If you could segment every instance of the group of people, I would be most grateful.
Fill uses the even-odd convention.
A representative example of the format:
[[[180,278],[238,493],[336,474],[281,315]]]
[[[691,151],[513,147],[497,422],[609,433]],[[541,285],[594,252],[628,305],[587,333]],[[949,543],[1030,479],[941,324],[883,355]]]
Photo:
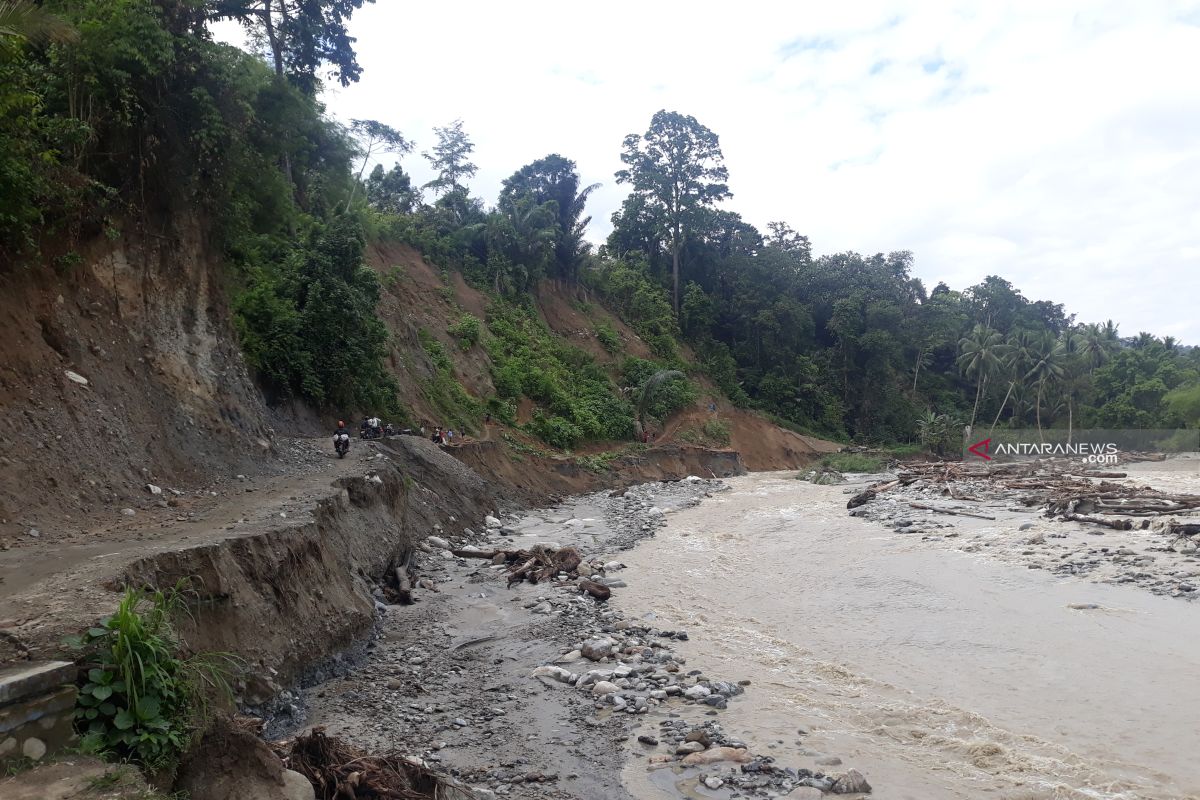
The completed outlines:
[[[436,426],[431,436],[431,441],[437,444],[452,444],[456,434],[453,429],[444,429],[440,426]]]

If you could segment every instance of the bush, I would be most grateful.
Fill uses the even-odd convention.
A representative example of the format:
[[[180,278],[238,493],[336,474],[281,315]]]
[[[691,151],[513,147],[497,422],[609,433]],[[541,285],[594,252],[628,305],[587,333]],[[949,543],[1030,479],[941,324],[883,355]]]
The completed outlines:
[[[464,313],[456,324],[449,328],[448,332],[458,340],[461,347],[466,350],[478,343],[480,339],[482,326],[481,321],[471,313]]]
[[[530,432],[552,446],[565,449],[585,440],[631,439],[634,431],[633,408],[627,399],[621,396],[607,374],[585,350],[565,343],[553,335],[531,309],[500,300],[489,309],[488,328],[491,334],[486,343],[492,366],[493,382],[499,399],[515,401],[524,395],[539,404],[539,415],[529,425]]]
[[[569,450],[579,441],[583,438],[583,432],[572,422],[560,416],[546,414],[539,409],[535,413],[529,425],[530,431],[543,441],[552,446],[564,450]]]
[[[358,407],[401,417],[395,380],[383,367],[388,331],[374,311],[380,296],[379,278],[361,262],[364,245],[361,228],[347,219],[316,226],[307,243],[288,249],[278,260],[264,259],[265,265],[249,267],[245,288],[234,300],[235,324],[248,362],[275,393],[285,396],[298,396],[320,407]]]
[[[597,324],[596,329],[596,335],[597,339],[606,352],[611,355],[616,353],[621,349],[622,343],[621,339],[619,335],[609,322],[604,321]]]
[[[172,768],[188,745],[206,711],[204,688],[213,686],[228,696],[227,674],[236,661],[228,654],[206,654],[184,659],[178,656],[179,642],[170,619],[184,608],[179,587],[169,592],[144,593],[128,588],[116,612],[91,629],[76,643],[83,648],[87,679],[79,689],[75,715],[84,748],[113,758],[128,759],[153,770]]]

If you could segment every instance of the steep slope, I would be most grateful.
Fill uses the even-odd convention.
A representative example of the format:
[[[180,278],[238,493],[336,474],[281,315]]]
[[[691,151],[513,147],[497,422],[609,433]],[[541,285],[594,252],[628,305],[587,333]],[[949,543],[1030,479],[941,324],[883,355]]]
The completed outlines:
[[[400,380],[403,403],[413,410],[416,424],[465,427],[479,438],[491,438],[491,433],[456,416],[460,410],[446,394],[445,386],[430,386],[438,380],[438,370],[429,352],[429,339],[436,340],[452,362],[452,376],[472,400],[481,402],[495,393],[491,372],[493,366],[484,346],[461,347],[451,331],[466,313],[486,321],[491,299],[466,283],[459,272],[437,270],[410,246],[393,243],[376,243],[369,249],[368,260],[386,288],[379,312],[392,333],[391,367]],[[739,452],[747,468],[755,470],[795,468],[824,453],[836,451],[840,445],[783,429],[756,413],[732,406],[708,380],[700,376],[695,379],[702,392],[696,403],[667,420],[656,441],[730,449]],[[620,361],[628,356],[653,360],[651,348],[628,326],[583,287],[544,280],[535,288],[534,305],[548,329],[568,344],[580,348],[617,378]],[[727,441],[714,439],[703,434],[705,422],[716,419],[728,430]],[[610,352],[598,338],[600,328],[609,328],[619,337],[619,346]],[[535,406],[528,398],[522,398],[516,414],[518,423],[528,423]],[[627,442],[589,444],[578,449],[585,453],[610,450]],[[504,432],[512,439],[538,444],[516,428]]]
[[[78,531],[86,520],[120,517],[122,508],[142,506],[151,497],[145,486],[208,483],[214,476],[270,469],[271,430],[261,394],[251,381],[232,334],[219,260],[206,248],[204,230],[196,220],[180,220],[173,230],[142,235],[129,230],[115,241],[102,239],[80,249],[79,264],[65,269],[0,273],[0,541],[22,536],[46,520],[56,520],[55,530]]]

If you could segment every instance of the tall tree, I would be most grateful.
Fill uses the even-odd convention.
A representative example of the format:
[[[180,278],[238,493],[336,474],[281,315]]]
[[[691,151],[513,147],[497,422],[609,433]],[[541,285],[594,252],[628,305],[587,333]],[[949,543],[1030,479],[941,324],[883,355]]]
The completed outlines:
[[[362,158],[362,163],[354,181],[351,185],[351,191],[344,210],[349,211],[357,189],[367,165],[373,156],[383,153],[401,154],[411,152],[413,145],[394,128],[375,120],[353,119],[350,126],[350,132],[358,147],[359,154]]]
[[[365,182],[365,190],[368,204],[374,209],[389,214],[411,214],[420,201],[419,191],[412,186],[411,179],[398,164],[386,171],[381,164],[376,164]]]
[[[581,181],[575,162],[556,154],[551,154],[522,168],[504,181],[499,200],[500,209],[515,205],[521,196],[529,196],[539,205],[553,203],[558,230],[555,240],[554,260],[558,276],[572,280],[577,277],[579,267],[588,250],[584,235],[591,218],[583,216],[588,196],[601,185],[595,184],[581,188]]]
[[[657,224],[670,248],[672,259],[673,306],[677,316],[680,308],[680,254],[700,211],[731,195],[726,184],[728,177],[717,135],[690,116],[662,110],[653,115],[650,127],[644,135],[630,134],[625,139],[621,158],[626,168],[616,173],[617,182],[630,184],[634,194],[645,197],[647,207],[655,214]]]
[[[474,145],[463,129],[462,119],[458,119],[444,127],[436,127],[434,131],[438,141],[430,151],[423,154],[437,173],[437,177],[422,188],[430,188],[440,194],[448,194],[458,190],[466,191],[463,181],[475,175],[478,167],[469,161],[470,154],[474,151]]]
[[[1037,388],[1036,401],[1036,419],[1040,436],[1042,430],[1041,415],[1042,401],[1050,384],[1063,378],[1065,351],[1063,343],[1052,336],[1049,331],[1045,331],[1036,340],[1032,365],[1025,376],[1025,380],[1031,380]]]
[[[362,72],[353,46],[356,39],[348,34],[348,24],[354,12],[373,0],[206,0],[206,9],[209,20],[233,19],[240,23],[269,50],[276,76],[286,77],[310,96],[315,95],[319,85],[318,70],[323,64],[330,67],[330,75],[344,87],[358,80]]]
[[[1000,365],[1003,352],[1003,336],[997,331],[982,325],[976,325],[969,335],[959,341],[960,353],[958,360],[959,367],[968,378],[973,378],[976,384],[975,400],[969,425],[973,428],[977,415],[981,396],[988,379],[996,373]]]

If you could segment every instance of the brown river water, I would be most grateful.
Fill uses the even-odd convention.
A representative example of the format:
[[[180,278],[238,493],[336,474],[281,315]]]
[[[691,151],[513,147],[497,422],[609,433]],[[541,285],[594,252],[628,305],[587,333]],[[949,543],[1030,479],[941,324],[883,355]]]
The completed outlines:
[[[819,756],[838,756],[846,767],[862,770],[880,800],[1095,798],[1200,798],[1200,603],[1158,596],[1133,587],[1091,583],[921,541],[847,515],[845,486],[815,486],[794,479],[795,473],[760,473],[730,480],[732,490],[670,515],[668,527],[623,556],[632,590],[613,599],[632,616],[653,615],[661,627],[687,628],[692,638],[677,649],[696,668],[718,679],[750,679],[753,685],[719,717],[725,730],[785,766],[814,768]],[[669,771],[647,773],[644,758],[634,758],[624,773],[625,784],[638,799],[677,796]]]

